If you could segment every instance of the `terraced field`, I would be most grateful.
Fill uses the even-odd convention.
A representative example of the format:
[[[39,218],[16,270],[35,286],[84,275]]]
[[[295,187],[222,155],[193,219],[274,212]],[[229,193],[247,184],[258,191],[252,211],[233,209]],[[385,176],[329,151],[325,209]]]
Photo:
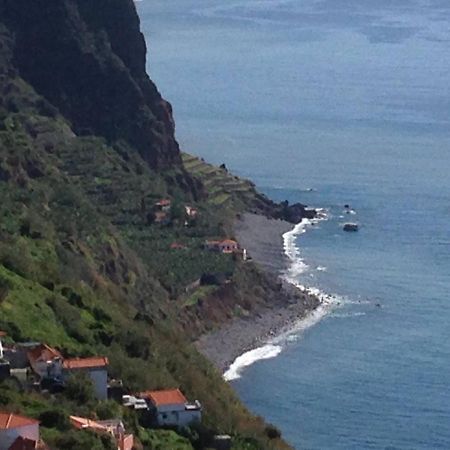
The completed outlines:
[[[187,153],[182,153],[182,158],[185,169],[194,176],[200,179],[206,188],[208,193],[208,198],[207,203],[219,207],[233,207],[239,209],[253,202],[255,195],[255,189],[253,184],[249,181],[230,174],[227,169],[215,166],[206,162],[200,158],[194,156]]]

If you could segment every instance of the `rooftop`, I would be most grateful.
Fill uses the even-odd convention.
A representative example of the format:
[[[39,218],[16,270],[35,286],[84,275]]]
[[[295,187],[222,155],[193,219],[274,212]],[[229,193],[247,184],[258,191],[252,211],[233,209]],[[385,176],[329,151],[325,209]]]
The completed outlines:
[[[156,205],[159,206],[169,206],[171,204],[171,200],[167,199],[161,199],[160,201],[156,202]]]
[[[149,400],[156,406],[166,405],[173,404],[186,404],[187,400],[179,389],[174,389],[170,390],[148,391],[142,392],[138,395]]]
[[[28,351],[28,357],[30,361],[35,361],[39,359],[50,360],[56,358],[60,358],[63,356],[57,350],[45,344],[41,344],[34,348]]]
[[[26,426],[34,424],[39,424],[39,421],[23,416],[11,413],[5,412],[0,412],[0,430],[4,430],[17,428]]]
[[[99,356],[94,357],[84,358],[65,359],[63,363],[63,368],[68,370],[77,369],[83,369],[103,367],[107,366],[109,363],[108,357]]]

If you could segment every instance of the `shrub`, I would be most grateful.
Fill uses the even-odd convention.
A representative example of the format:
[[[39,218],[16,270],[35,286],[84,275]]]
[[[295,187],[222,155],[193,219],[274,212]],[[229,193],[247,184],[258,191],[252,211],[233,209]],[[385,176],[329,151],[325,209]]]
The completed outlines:
[[[6,299],[10,290],[11,290],[13,286],[10,280],[5,277],[0,275],[0,302],[1,302]]]
[[[66,383],[65,388],[65,395],[67,398],[76,402],[79,404],[85,404],[94,400],[95,398],[94,392],[94,388],[91,380],[87,374],[82,372],[71,375]]]
[[[265,433],[269,439],[278,439],[281,437],[281,433],[279,429],[272,425],[267,425],[265,428]]]
[[[68,416],[63,410],[57,409],[53,409],[42,412],[39,417],[41,425],[47,428],[56,428],[60,430],[65,430],[69,429],[70,425],[69,421]]]

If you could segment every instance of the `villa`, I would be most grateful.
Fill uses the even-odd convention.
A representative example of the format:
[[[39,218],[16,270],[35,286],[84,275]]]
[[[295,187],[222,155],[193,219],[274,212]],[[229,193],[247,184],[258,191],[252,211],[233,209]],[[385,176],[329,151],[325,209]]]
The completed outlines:
[[[158,426],[170,426],[181,427],[200,422],[201,420],[201,403],[197,400],[193,403],[189,403],[186,398],[179,389],[174,389],[170,390],[148,391],[139,393],[138,397],[145,399],[148,403],[151,411]]]

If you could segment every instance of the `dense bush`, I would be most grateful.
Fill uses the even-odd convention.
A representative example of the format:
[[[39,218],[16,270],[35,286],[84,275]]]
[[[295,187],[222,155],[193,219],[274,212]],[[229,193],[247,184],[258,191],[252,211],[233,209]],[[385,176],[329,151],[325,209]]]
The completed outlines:
[[[95,401],[94,389],[93,384],[91,380],[88,375],[83,372],[79,372],[71,375],[68,379],[66,383],[64,393],[67,398],[79,404],[86,404]]]

